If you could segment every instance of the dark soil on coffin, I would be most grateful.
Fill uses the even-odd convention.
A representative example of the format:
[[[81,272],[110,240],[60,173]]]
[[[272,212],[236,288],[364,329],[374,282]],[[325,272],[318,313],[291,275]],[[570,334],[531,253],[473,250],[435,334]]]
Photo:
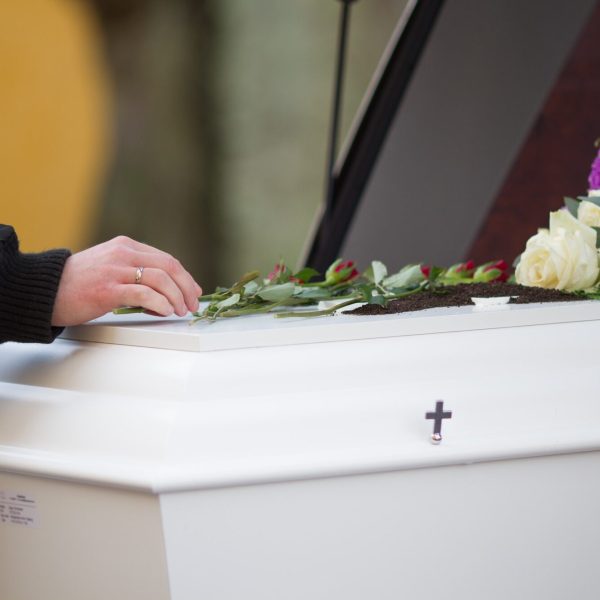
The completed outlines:
[[[389,302],[387,307],[376,305],[366,305],[345,313],[347,314],[370,315],[380,315],[423,310],[429,308],[473,305],[471,297],[488,297],[519,296],[511,299],[509,303],[520,304],[546,302],[559,302],[583,300],[580,296],[562,291],[504,283],[474,283],[443,287],[440,291],[433,292],[429,291],[420,292]]]

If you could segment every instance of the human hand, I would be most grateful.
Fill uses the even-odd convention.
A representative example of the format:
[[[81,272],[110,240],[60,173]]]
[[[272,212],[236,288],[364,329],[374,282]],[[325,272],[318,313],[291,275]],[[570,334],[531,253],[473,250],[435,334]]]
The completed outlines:
[[[80,324],[122,306],[139,306],[150,312],[163,316],[177,315],[184,316],[189,311],[197,311],[199,303],[198,298],[203,291],[177,260],[170,255],[157,249],[124,236],[120,236],[111,240],[75,254],[67,259],[59,285],[52,317],[52,326],[64,326]],[[140,281],[136,283],[137,267],[144,267]]]

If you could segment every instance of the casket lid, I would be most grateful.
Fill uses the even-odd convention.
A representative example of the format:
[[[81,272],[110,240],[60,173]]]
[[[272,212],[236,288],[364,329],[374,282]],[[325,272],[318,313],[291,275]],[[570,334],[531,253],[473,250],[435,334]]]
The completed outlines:
[[[451,264],[464,260],[510,168],[582,28],[597,3],[593,0],[541,0],[489,2],[470,2],[434,0],[410,0],[407,4],[358,112],[336,166],[331,206],[322,206],[304,263],[322,272],[340,255],[365,265],[375,258],[393,268],[412,263]]]
[[[221,319],[216,322],[193,322],[187,317],[162,319],[146,315],[115,316],[108,315],[80,326],[67,328],[61,337],[65,339],[188,351],[209,351],[357,340],[525,326],[600,319],[600,303],[595,301],[570,302],[562,303],[530,304],[512,304],[488,308],[473,306],[434,308],[415,312],[375,316],[343,314],[314,318],[291,318],[279,319],[272,315],[256,315],[239,318]]]

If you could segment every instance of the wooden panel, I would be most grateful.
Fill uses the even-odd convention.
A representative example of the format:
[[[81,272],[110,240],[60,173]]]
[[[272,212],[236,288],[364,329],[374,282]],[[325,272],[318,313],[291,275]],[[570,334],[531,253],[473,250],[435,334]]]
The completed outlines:
[[[479,262],[501,257],[511,261],[524,249],[525,242],[540,227],[547,226],[549,212],[561,207],[563,195],[577,195],[586,193],[589,169],[595,154],[594,141],[600,134],[600,45],[596,42],[600,27],[600,3],[599,1],[570,56],[505,181],[467,257]]]

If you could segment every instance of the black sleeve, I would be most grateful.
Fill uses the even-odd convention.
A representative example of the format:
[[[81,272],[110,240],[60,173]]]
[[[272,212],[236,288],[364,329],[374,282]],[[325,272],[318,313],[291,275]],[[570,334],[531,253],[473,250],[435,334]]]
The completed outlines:
[[[60,334],[63,328],[51,327],[51,318],[59,283],[66,260],[70,255],[70,250],[58,249],[36,254],[20,253],[17,236],[11,226],[0,225],[0,343],[8,341],[50,343]]]

